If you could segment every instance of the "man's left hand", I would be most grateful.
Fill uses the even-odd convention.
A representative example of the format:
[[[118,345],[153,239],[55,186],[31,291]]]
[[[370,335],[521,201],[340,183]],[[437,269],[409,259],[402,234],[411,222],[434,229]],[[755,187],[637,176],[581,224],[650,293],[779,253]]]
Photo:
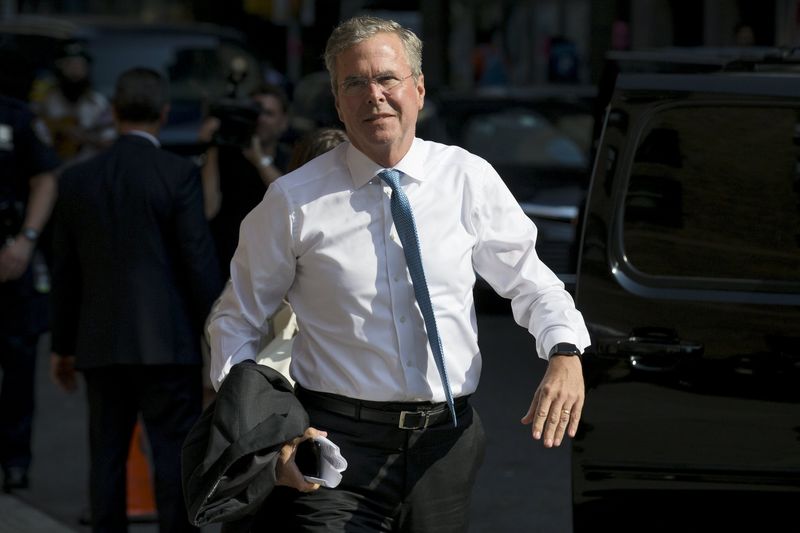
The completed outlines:
[[[534,395],[533,400],[528,411],[521,421],[524,424],[532,424],[532,437],[537,440],[544,438],[544,447],[549,448],[555,446],[560,446],[565,432],[571,437],[575,437],[580,419],[585,397],[585,390],[581,362],[577,356],[556,356],[551,358],[544,376]]]
[[[67,392],[74,392],[78,388],[75,366],[75,356],[63,356],[52,351],[50,365],[50,374],[51,380],[63,390]]]
[[[301,492],[310,492],[320,489],[320,484],[307,482],[294,461],[298,446],[302,441],[314,438],[316,436],[327,436],[327,432],[321,431],[311,427],[306,429],[304,435],[286,443],[281,448],[276,465],[276,485],[292,487]]]
[[[10,241],[0,249],[0,282],[4,282],[18,279],[26,270],[33,254],[34,244],[26,239],[22,238],[17,238]]]

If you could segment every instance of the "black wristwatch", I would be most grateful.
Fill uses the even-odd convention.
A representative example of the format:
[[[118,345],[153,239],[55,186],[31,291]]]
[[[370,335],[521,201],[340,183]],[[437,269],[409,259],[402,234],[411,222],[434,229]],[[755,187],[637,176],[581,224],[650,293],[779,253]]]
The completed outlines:
[[[29,227],[25,227],[27,228],[22,229],[21,234],[27,240],[32,242],[36,242],[39,237],[39,232],[33,228]]]
[[[569,343],[558,343],[550,350],[548,358],[558,355],[567,356],[577,356],[580,360],[582,353],[576,345]]]

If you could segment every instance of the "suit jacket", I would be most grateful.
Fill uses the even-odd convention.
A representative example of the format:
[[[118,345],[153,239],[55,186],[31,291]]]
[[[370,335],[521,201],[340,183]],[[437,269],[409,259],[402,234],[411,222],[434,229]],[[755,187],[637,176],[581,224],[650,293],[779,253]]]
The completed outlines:
[[[308,414],[294,395],[293,387],[277,370],[248,360],[233,366],[229,374],[223,382],[213,402],[206,409],[187,437],[182,450],[182,472],[184,496],[190,522],[197,526],[223,521],[228,523],[224,531],[248,531],[250,521],[275,486],[275,468],[279,451],[283,443],[302,435],[309,424]]]
[[[76,367],[80,369],[103,367],[116,364],[200,364],[202,360],[199,341],[204,320],[221,289],[217,260],[209,228],[203,212],[202,192],[198,168],[188,160],[158,148],[145,137],[123,134],[108,150],[85,162],[71,166],[61,176],[53,226],[54,266],[52,284],[53,311],[52,348],[57,353],[76,356]]]

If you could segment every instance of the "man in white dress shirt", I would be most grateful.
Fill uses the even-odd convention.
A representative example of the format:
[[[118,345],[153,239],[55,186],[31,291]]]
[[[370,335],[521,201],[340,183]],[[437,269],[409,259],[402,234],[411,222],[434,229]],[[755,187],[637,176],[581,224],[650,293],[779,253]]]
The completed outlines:
[[[515,319],[535,337],[538,356],[550,361],[522,424],[532,424],[532,437],[550,448],[576,433],[585,396],[580,356],[590,338],[581,316],[560,280],[539,259],[534,248],[537,231],[489,163],[461,148],[415,139],[415,124],[426,97],[419,38],[393,21],[361,16],[341,24],[329,38],[325,56],[338,111],[350,140],[273,183],[262,201],[242,222],[239,245],[231,264],[231,280],[212,314],[209,326],[212,355],[211,381],[218,387],[233,364],[256,357],[269,318],[286,296],[296,313],[300,331],[294,343],[291,372],[312,424],[306,435],[285,446],[276,474],[280,488],[269,497],[264,523],[280,531],[466,531],[470,495],[486,442],[480,420],[467,401],[478,385],[481,363],[472,290],[478,272],[500,295],[511,299]],[[447,406],[444,386],[435,362],[390,207],[391,189],[377,175],[386,168],[401,171],[400,183],[411,204],[418,231],[421,255],[457,416],[457,426]],[[297,442],[321,432],[339,446],[349,465],[338,488],[323,488],[305,481],[293,461]]]

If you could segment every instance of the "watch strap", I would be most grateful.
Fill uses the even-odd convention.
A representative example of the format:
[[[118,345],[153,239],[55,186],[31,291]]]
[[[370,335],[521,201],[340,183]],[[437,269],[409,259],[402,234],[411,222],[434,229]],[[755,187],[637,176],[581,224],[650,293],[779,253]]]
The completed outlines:
[[[580,350],[576,345],[569,343],[558,343],[550,349],[548,358],[558,355],[567,356],[575,356],[580,358],[582,354]]]
[[[36,242],[38,239],[40,234],[38,230],[30,227],[27,227],[22,229],[20,233],[24,238],[32,242]]]

